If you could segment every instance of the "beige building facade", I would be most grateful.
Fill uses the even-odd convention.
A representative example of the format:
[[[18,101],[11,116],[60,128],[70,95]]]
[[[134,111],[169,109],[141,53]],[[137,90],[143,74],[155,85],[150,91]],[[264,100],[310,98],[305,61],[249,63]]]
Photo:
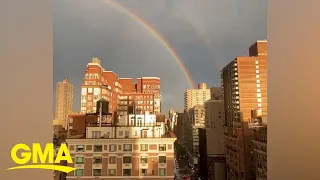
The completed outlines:
[[[202,83],[198,84],[198,89],[191,89],[187,90],[184,94],[184,107],[187,112],[190,108],[192,108],[196,105],[203,105],[204,103],[205,102],[211,98],[211,94],[210,89],[208,89],[206,84],[205,83]]]
[[[66,77],[63,81],[57,83],[56,90],[56,104],[55,115],[55,119],[53,123],[56,125],[62,125],[64,128],[66,125],[67,116],[73,112],[73,95],[74,89],[73,91],[73,86]]]
[[[225,154],[224,143],[223,138],[224,140],[224,107],[223,100],[210,100],[205,103],[205,112],[206,110],[205,119],[205,126],[207,138],[207,154],[223,155]]]
[[[205,112],[206,110],[205,118],[206,140],[207,149],[208,165],[208,179],[210,180],[217,179],[226,180],[226,164],[225,157],[224,134],[224,105],[223,100],[217,100],[214,97],[222,97],[219,92],[217,96],[213,96],[213,98],[205,103]]]

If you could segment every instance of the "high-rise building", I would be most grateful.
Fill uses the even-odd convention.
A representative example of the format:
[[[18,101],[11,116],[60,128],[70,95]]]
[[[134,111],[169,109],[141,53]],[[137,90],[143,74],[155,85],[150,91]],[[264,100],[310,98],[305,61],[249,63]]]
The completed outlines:
[[[267,116],[267,40],[263,41],[258,41],[251,46],[249,50],[250,56],[246,57],[237,57],[225,67],[223,68],[222,72],[223,90],[224,88],[225,110],[226,125],[230,127],[234,125],[241,125],[241,122],[249,122],[251,119],[251,109],[261,109],[263,114]]]
[[[201,156],[205,156],[210,163],[205,163],[209,167],[203,168],[200,167],[200,172],[202,168],[203,169],[209,171],[204,174],[209,174],[207,179],[210,180],[218,179],[221,180],[226,180],[226,175],[225,177],[226,171],[225,167],[226,165],[225,157],[224,134],[224,105],[222,100],[211,99],[205,103],[205,129],[206,149],[200,151]],[[206,152],[208,154],[203,154]],[[215,97],[217,96],[213,96],[213,98]],[[200,164],[201,166],[201,161]]]
[[[211,99],[216,100],[223,100],[223,89],[220,87],[211,87],[210,89],[211,97],[210,95]]]
[[[187,112],[190,108],[192,108],[196,105],[203,105],[205,101],[209,100],[211,98],[211,94],[210,89],[208,89],[206,84],[205,83],[202,83],[198,84],[198,89],[191,89],[187,90],[184,94],[184,107]]]
[[[189,121],[188,114],[187,112],[182,112],[184,113],[178,113],[177,116],[177,124],[176,133],[177,139],[177,143],[181,145],[185,145],[187,140],[187,133],[186,129],[189,124],[188,121]]]
[[[253,112],[257,112],[265,116],[267,115],[267,40],[255,42],[249,49],[249,57],[237,57],[222,70],[222,85],[224,93],[225,119],[225,140],[227,179],[242,180],[248,180],[255,179],[254,165],[252,151],[253,130],[252,125],[254,123]]]
[[[254,162],[255,174],[256,180],[267,180],[267,125],[262,125],[261,127],[254,129],[254,138],[252,142],[253,144],[253,152]]]
[[[64,127],[65,127],[67,118],[67,116],[73,112],[73,86],[66,77],[63,81],[57,83],[56,90],[56,103],[55,116],[55,120],[54,124],[57,125],[61,125]]]
[[[68,174],[68,179],[77,179],[82,177],[91,179],[98,178],[102,180],[113,179],[128,179],[137,180],[142,178],[147,179],[161,179],[172,180],[174,177],[174,144],[176,137],[173,132],[168,132],[163,121],[159,122],[156,114],[148,114],[147,112],[143,114],[130,114],[121,116],[118,120],[111,123],[100,122],[100,119],[104,119],[104,116],[93,114],[95,121],[86,124],[86,131],[84,136],[78,136],[69,137],[66,141],[74,163],[67,165],[78,169]]]
[[[101,98],[109,101],[110,112],[114,114],[122,115],[126,115],[131,108],[133,112],[135,111],[143,113],[147,111],[150,113],[158,114],[161,112],[160,105],[161,98],[160,97],[160,78],[156,77],[145,77],[137,78],[136,84],[134,83],[132,78],[119,78],[115,72],[111,71],[107,71],[102,67],[99,58],[93,57],[91,63],[88,63],[85,73],[85,76],[81,91],[81,113],[93,113],[97,111],[96,106],[96,102]]]
[[[206,104],[204,105],[205,109],[205,126],[207,137],[210,141],[208,141],[207,145],[208,151],[207,149],[208,154],[224,155],[225,154],[224,143],[223,138],[224,140],[224,107],[223,100],[210,100],[204,103]]]
[[[189,155],[190,163],[194,165],[195,169],[198,169],[199,167],[199,129],[204,128],[205,124],[205,110],[204,105],[197,104],[192,108],[190,108],[187,115],[188,119],[186,123],[185,130],[186,136],[185,134],[186,150]]]

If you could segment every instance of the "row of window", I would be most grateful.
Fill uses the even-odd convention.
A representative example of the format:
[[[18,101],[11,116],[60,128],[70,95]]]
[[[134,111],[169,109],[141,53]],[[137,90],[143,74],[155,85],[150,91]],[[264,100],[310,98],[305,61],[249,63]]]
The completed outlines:
[[[160,85],[143,85],[143,89],[160,89]]]
[[[85,74],[85,78],[95,79],[99,79],[100,75],[99,77],[99,74]]]
[[[123,144],[123,151],[127,151],[128,152],[133,151],[133,145],[131,144]],[[96,152],[103,152],[103,146],[101,145],[94,145],[93,147],[93,151]],[[76,152],[85,152],[85,145],[76,145]],[[148,151],[149,149],[149,145],[147,144],[140,144],[140,151]],[[109,147],[109,152],[116,152],[117,150],[117,145],[115,144],[110,144]],[[159,144],[158,146],[158,150],[161,151],[166,151],[166,144]],[[152,146],[151,144],[150,146]]]
[[[134,120],[131,120],[130,126],[146,126],[152,124],[150,125],[154,125],[154,123],[146,123],[141,121],[143,120],[139,120],[135,122]],[[130,132],[128,131],[119,131],[118,133],[119,137],[129,138],[130,136]],[[93,131],[91,132],[92,134],[92,138],[99,138],[103,137],[101,135],[101,131]],[[143,138],[147,138],[148,136],[148,132],[145,130],[142,131],[142,136]],[[104,136],[104,138],[110,138],[111,134],[111,132],[106,132]],[[138,136],[138,131],[133,131],[132,134],[134,136]]]
[[[130,169],[123,169],[122,172],[122,176],[132,176],[132,170]],[[92,174],[92,175],[97,177],[98,176],[102,176],[102,170],[100,169],[93,169]],[[77,169],[75,172],[75,176],[79,177],[84,176],[84,169]],[[166,173],[166,168],[159,168],[158,171],[158,175],[161,176],[166,176],[167,172]],[[117,176],[116,171],[116,169],[108,169],[108,176]],[[140,176],[146,176],[148,175],[147,171],[148,173],[147,169],[140,169]],[[155,173],[153,169],[151,175],[155,175]]]
[[[124,100],[134,100],[132,99],[139,100],[153,100],[153,95],[149,95],[145,96],[139,95],[140,96],[136,95],[133,95],[129,96],[119,96],[119,99]]]
[[[131,164],[132,162],[132,157],[130,156],[126,156],[122,157],[122,163],[127,164]],[[117,157],[113,156],[109,156],[111,157],[108,157],[108,164],[116,164],[117,160]],[[93,157],[93,159],[92,163],[95,164],[102,164],[102,157]],[[78,164],[85,164],[84,157],[76,157],[75,159],[75,163]],[[140,159],[140,163],[148,163],[148,157],[146,156],[141,156]],[[166,156],[159,156],[158,158],[158,162],[161,163],[166,163]],[[153,159],[152,159],[153,161],[155,160]]]

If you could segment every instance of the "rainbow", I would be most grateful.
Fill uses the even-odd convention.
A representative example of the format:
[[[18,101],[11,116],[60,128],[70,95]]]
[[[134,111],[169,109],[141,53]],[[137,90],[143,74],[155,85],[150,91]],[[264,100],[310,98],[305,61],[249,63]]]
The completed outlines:
[[[195,86],[192,78],[188,70],[184,65],[181,59],[177,54],[173,48],[162,35],[158,32],[150,25],[143,19],[119,3],[112,0],[105,0],[104,2],[108,3],[110,5],[117,10],[122,12],[129,16],[130,18],[139,24],[143,27],[155,37],[167,50],[171,55],[177,62],[183,71],[191,87],[192,88],[196,87]]]

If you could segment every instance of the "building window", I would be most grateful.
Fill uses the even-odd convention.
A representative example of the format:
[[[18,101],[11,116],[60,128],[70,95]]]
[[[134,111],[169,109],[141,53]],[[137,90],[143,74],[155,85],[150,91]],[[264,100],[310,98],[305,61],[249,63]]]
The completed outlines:
[[[140,151],[148,151],[148,144],[141,144],[140,147]]]
[[[110,156],[109,159],[109,164],[116,164],[116,157]]]
[[[166,169],[164,168],[159,168],[159,176],[166,176]]]
[[[108,175],[111,176],[116,176],[116,169],[108,169]]]
[[[123,176],[131,176],[131,169],[123,169]]]
[[[92,138],[101,138],[101,131],[92,131]]]
[[[119,136],[123,136],[123,131],[119,131]]]
[[[78,176],[83,176],[84,174],[84,169],[76,169],[75,174],[75,176],[80,177]]]
[[[102,157],[93,157],[93,164],[102,164]]]
[[[102,152],[102,145],[94,145],[94,152]]]
[[[159,156],[159,163],[166,163],[166,156]]]
[[[98,95],[94,95],[94,100],[98,100],[99,98],[99,96]]]
[[[123,157],[123,162],[124,164],[128,164],[132,163],[132,157],[130,156],[127,156]]]
[[[159,144],[159,151],[166,151],[166,144]]]
[[[147,176],[147,169],[140,169],[140,176]]]
[[[142,131],[142,138],[147,138],[148,136],[148,135],[147,131]]]
[[[124,144],[123,147],[123,151],[132,151],[132,144]]]
[[[109,151],[111,152],[115,152],[117,147],[116,145],[112,144],[113,145],[109,145]]]
[[[101,169],[93,169],[93,176],[101,176]]]
[[[76,164],[84,164],[84,157],[76,157]]]
[[[148,157],[144,156],[141,156],[140,159],[140,163],[148,163]]]
[[[106,134],[106,138],[110,138],[110,132],[107,132]]]
[[[76,152],[84,152],[85,150],[85,146],[83,145],[76,145]]]
[[[125,138],[129,138],[129,131],[125,131]]]

